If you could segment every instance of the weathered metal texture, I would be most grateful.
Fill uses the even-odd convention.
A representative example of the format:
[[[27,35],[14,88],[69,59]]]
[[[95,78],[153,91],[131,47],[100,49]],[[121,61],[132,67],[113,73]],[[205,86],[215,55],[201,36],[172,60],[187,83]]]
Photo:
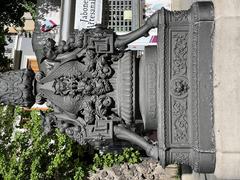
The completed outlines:
[[[38,96],[41,102],[45,100],[54,108],[54,112],[49,115],[43,115],[45,131],[49,133],[54,125],[59,128],[80,144],[89,143],[97,147],[106,145],[113,140],[113,123],[118,124],[121,120],[111,109],[115,107],[114,99],[117,99],[113,93],[116,88],[117,79],[113,77],[116,71],[111,66],[116,58],[117,61],[123,54],[116,52],[113,46],[115,35],[113,31],[99,27],[98,26],[96,29],[88,30],[83,30],[77,33],[66,42],[62,41],[59,46],[55,46],[55,42],[51,39],[47,40],[44,51],[42,64],[43,62],[47,67],[47,71],[39,73],[37,77],[37,88]]]
[[[214,17],[213,4],[209,2],[194,3],[189,11],[171,12],[163,9],[159,12],[158,35],[158,62],[157,69],[158,73],[157,80],[157,88],[156,92],[158,95],[158,110],[157,114],[158,120],[158,129],[159,157],[161,165],[165,166],[172,163],[179,163],[189,165],[197,172],[207,173],[214,171],[215,165],[215,147],[213,127],[213,83],[212,60],[212,41],[214,25]]]
[[[115,108],[114,112],[120,117],[122,118],[127,125],[132,125],[135,118],[135,97],[136,99],[135,90],[135,55],[130,51],[126,51],[123,55],[119,60],[114,62],[111,66],[115,72],[113,76],[110,81],[114,90],[112,94],[112,97],[116,97],[115,100]]]
[[[33,71],[29,70],[20,70],[16,71],[11,71],[3,73],[0,73],[0,102],[5,104],[18,105],[26,107],[31,107],[35,102],[35,97],[33,85],[34,77],[35,75]]]
[[[157,130],[158,128],[157,110],[158,104],[157,98],[158,94],[157,89],[157,78],[158,74],[157,69],[158,61],[157,46],[146,46],[144,50],[144,54],[140,61],[139,74],[139,92],[140,90],[139,95],[140,95],[139,99],[140,109],[145,131]]]
[[[53,39],[46,39],[43,47],[41,37],[37,28],[34,40],[35,50],[41,71],[35,75],[30,71],[9,72],[1,75],[0,101],[4,103],[18,104],[24,106],[31,106],[35,101],[40,104],[46,102],[55,111],[47,114],[41,113],[45,133],[50,133],[54,128],[58,128],[80,144],[89,143],[97,148],[112,145],[115,139],[126,140],[143,148],[149,156],[159,160],[163,167],[169,164],[174,163],[189,165],[197,172],[205,173],[214,171],[215,161],[215,153],[213,125],[212,64],[212,37],[214,23],[213,18],[213,4],[208,2],[199,2],[194,4],[190,10],[186,11],[172,12],[162,9],[151,16],[142,27],[135,31],[126,35],[117,35],[111,30],[99,25],[94,29],[78,31],[66,41],[61,41],[58,46]],[[146,47],[145,58],[141,60],[139,69],[133,53],[125,50],[127,44],[142,36],[146,35],[150,29],[158,26],[158,47]],[[139,106],[146,131],[157,131],[158,143],[150,143],[138,134],[138,122],[136,116]]]

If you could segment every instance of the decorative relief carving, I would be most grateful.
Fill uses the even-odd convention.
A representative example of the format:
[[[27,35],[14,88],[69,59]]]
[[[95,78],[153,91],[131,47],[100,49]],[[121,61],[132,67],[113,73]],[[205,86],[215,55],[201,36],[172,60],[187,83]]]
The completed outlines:
[[[174,22],[188,22],[188,11],[175,11],[171,12],[171,21]]]
[[[172,157],[173,163],[182,164],[189,165],[189,153],[183,152],[173,152],[171,153]]]
[[[54,113],[48,113],[46,116],[45,114],[41,112],[42,120],[42,124],[44,131],[45,134],[48,134],[53,132],[53,128],[58,128],[62,133],[66,133],[68,136],[76,141],[80,144],[85,144],[84,138],[86,137],[86,131],[85,127],[82,123],[78,122],[80,121],[80,118],[78,118],[78,120],[71,119],[68,117],[58,113],[52,112]]]
[[[188,33],[186,32],[178,32],[172,34],[173,41],[173,52],[172,69],[172,75],[185,75],[187,72],[187,67],[186,63],[187,59],[187,54],[188,50],[187,43]]]
[[[134,69],[133,56],[131,52],[126,52],[123,56],[118,63],[118,70],[119,72],[117,76],[118,80],[118,84],[117,89],[118,87],[118,93],[117,97],[119,102],[119,108],[118,110],[119,114],[123,119],[125,123],[129,125],[133,122],[134,112],[134,94],[133,90],[134,86]],[[119,85],[120,83],[120,87]]]
[[[170,83],[170,86],[171,94],[176,97],[181,98],[186,97],[188,92],[189,87],[188,82],[188,80],[184,77],[178,77],[173,79],[172,79]]]
[[[109,108],[112,104],[112,98],[108,96],[104,95],[100,96],[99,96],[96,101],[95,105],[96,109],[96,112],[93,114],[96,114],[98,118],[105,119],[107,118],[107,116]]]
[[[173,143],[188,143],[188,129],[187,114],[186,109],[187,111],[187,101],[185,100],[181,101],[177,100],[173,100],[172,109],[172,119],[174,123],[173,126]]]
[[[11,71],[3,73],[0,73],[0,102],[5,103],[3,104],[20,105],[26,107],[31,107],[35,102],[35,97],[33,93],[33,88],[34,72],[31,70],[20,70],[16,71]]]
[[[91,31],[91,30],[85,33],[86,38],[85,39],[86,44],[88,44],[88,48],[93,49],[97,52],[95,53],[110,53],[112,54],[114,49],[113,44],[113,35],[114,37],[113,31],[108,29],[104,29],[104,32],[102,28],[100,28],[102,27],[97,25],[97,28],[93,31]]]
[[[68,95],[74,98],[76,98],[75,97],[79,99],[86,95],[100,95],[105,94],[111,91],[111,88],[110,83],[107,79],[97,78],[89,78],[82,75],[75,75],[73,76],[61,76],[54,80],[53,86],[55,90],[55,94],[62,96],[64,96]]]
[[[112,121],[116,122],[121,120],[111,110],[114,104],[113,99],[107,94],[113,91],[110,81],[114,73],[114,71],[111,66],[113,60],[117,60],[123,55],[117,51],[113,54],[113,40],[114,32],[110,30],[99,27],[89,30],[84,30],[75,33],[74,37],[70,37],[67,41],[68,42],[62,41],[59,46],[55,46],[55,41],[48,39],[44,48],[45,56],[43,60],[52,65],[48,70],[47,75],[39,74],[35,79],[42,85],[40,85],[38,102],[41,102],[45,97],[52,104],[54,109],[60,113],[53,113],[44,117],[44,127],[46,127],[46,132],[50,131],[51,127],[58,127],[69,136],[82,144],[86,141],[93,143],[98,140],[104,141],[104,139],[112,139]],[[43,84],[52,84],[51,87]],[[131,114],[134,109],[130,109]]]
[[[196,83],[192,83],[191,85],[192,91],[191,90],[192,112],[191,116],[192,120],[192,126],[193,126],[195,130],[193,133],[193,144],[197,149],[199,146],[199,140],[198,142],[199,137],[198,116],[198,106],[199,102],[198,85],[198,59],[199,49],[198,44],[199,38],[199,29],[200,25],[197,23],[196,22],[193,26],[193,30],[192,49],[192,66],[191,77],[192,77],[191,81]]]
[[[172,107],[171,108],[172,113],[173,131],[173,143],[182,144],[182,143],[187,144],[189,139],[188,138],[188,131],[187,108],[187,99],[189,88],[190,88],[188,79],[187,77],[188,73],[187,69],[188,39],[188,32],[173,32],[172,35],[172,43],[173,41],[172,48],[172,55],[171,74],[171,78],[169,86],[170,90],[170,93],[172,97],[171,100]],[[182,16],[185,13],[183,12]]]

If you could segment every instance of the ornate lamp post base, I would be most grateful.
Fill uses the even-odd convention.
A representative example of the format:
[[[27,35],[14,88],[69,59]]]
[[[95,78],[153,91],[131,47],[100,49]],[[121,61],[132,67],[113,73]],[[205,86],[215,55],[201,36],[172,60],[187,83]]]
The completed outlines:
[[[209,2],[199,2],[193,4],[190,10],[173,12],[162,9],[153,14],[141,28],[126,35],[118,36],[111,30],[98,25],[95,29],[83,30],[75,33],[72,37],[56,46],[55,41],[51,39],[47,39],[44,46],[40,49],[39,42],[33,41],[39,63],[42,68],[40,73],[35,74],[23,73],[22,79],[24,87],[15,83],[14,73],[8,73],[7,76],[1,75],[1,83],[5,85],[1,90],[1,101],[28,106],[32,105],[33,99],[38,103],[47,102],[55,111],[48,114],[42,113],[44,131],[49,134],[54,128],[58,128],[80,144],[89,143],[96,147],[107,146],[114,143],[117,139],[126,140],[143,148],[148,155],[158,160],[163,167],[172,163],[184,164],[192,167],[196,172],[207,173],[213,172],[215,165],[215,147],[213,127],[212,80],[212,39],[214,22],[213,5]],[[145,59],[140,60],[140,67],[136,62],[132,53],[124,50],[127,44],[142,36],[146,35],[149,30],[158,27],[158,47],[154,49],[146,48]],[[153,131],[157,132],[157,144],[153,145],[137,134],[137,112],[141,113],[142,123],[146,132]],[[42,33],[36,33],[34,39],[39,39]],[[6,77],[14,79],[13,83],[7,82]],[[17,87],[20,91],[12,91]],[[21,98],[21,103],[16,99]]]

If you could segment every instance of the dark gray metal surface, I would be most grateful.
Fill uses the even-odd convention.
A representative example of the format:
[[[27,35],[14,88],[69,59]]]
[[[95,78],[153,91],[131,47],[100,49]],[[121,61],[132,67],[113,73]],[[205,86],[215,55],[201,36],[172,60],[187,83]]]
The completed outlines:
[[[214,24],[214,20],[213,7],[212,3],[205,2],[195,3],[190,10],[178,12],[170,12],[162,9],[159,13],[159,28],[158,36],[159,40],[158,53],[158,80],[157,84],[158,102],[158,131],[159,153],[160,162],[163,166],[175,162],[189,165],[197,172],[213,172],[215,161],[215,147],[213,127],[213,107],[212,50],[212,40]]]
[[[33,84],[34,78],[34,72],[30,70],[18,70],[16,71],[11,71],[3,73],[0,73],[0,102],[7,105],[18,105],[26,107],[31,107],[35,102],[35,97]]]
[[[126,35],[118,36],[111,30],[99,25],[95,29],[78,31],[69,40],[60,42],[58,47],[53,39],[45,39],[45,46],[40,46],[42,42],[33,42],[40,66],[41,71],[35,75],[26,71],[5,73],[1,75],[1,91],[0,98],[1,102],[31,106],[35,100],[39,104],[47,102],[55,111],[48,114],[42,113],[44,131],[49,134],[54,128],[58,128],[80,144],[90,143],[97,148],[110,145],[119,140],[126,140],[143,148],[149,156],[159,160],[163,167],[173,163],[188,165],[196,172],[207,173],[213,172],[215,167],[215,147],[213,127],[213,103],[212,40],[214,23],[213,4],[209,2],[199,2],[193,4],[190,10],[173,12],[162,9],[153,14],[142,27]],[[144,59],[142,59],[139,66],[132,52],[124,50],[127,44],[142,36],[146,35],[150,29],[158,26],[158,47],[146,47]],[[138,128],[141,122],[146,132],[152,135],[157,134],[157,142],[153,143],[141,136],[144,131]],[[34,41],[41,39],[41,34],[36,33]],[[143,120],[136,119],[139,110],[138,106]],[[9,83],[10,79],[13,79],[13,83]],[[22,87],[18,82],[24,83]],[[20,78],[15,76],[20,73]]]
[[[157,46],[146,46],[144,50],[144,54],[140,62],[139,73],[139,82],[140,90],[139,88],[140,102],[140,109],[142,118],[144,125],[144,129],[147,131],[153,130],[157,130],[158,128],[157,111],[157,103],[158,105],[157,98],[157,75],[158,77],[157,67],[158,61]]]

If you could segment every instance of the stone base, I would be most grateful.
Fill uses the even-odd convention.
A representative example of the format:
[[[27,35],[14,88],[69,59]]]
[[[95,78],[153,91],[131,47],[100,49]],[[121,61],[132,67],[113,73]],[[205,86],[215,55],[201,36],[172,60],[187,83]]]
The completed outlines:
[[[240,85],[239,83],[240,75],[239,71],[240,67],[240,59],[239,61],[240,53],[240,13],[239,9],[240,5],[240,0],[214,0],[215,10],[215,28],[214,51],[214,60],[213,64],[214,78],[214,105],[215,127],[216,145],[217,153],[215,173],[216,177],[226,179],[240,179],[240,135],[239,131],[240,125]]]
[[[181,180],[221,180],[217,178],[216,177],[216,176],[212,174],[203,174],[194,173],[190,174],[183,174],[181,178]]]
[[[129,164],[125,163],[121,165],[114,165],[113,167],[109,168],[105,168],[102,170],[97,170],[96,173],[90,173],[90,177],[87,178],[90,180],[139,180],[143,179],[150,180],[177,180],[179,179],[178,166],[176,165],[171,165],[167,166],[164,170],[157,161],[151,159],[147,159],[142,162],[143,163],[135,164]]]

